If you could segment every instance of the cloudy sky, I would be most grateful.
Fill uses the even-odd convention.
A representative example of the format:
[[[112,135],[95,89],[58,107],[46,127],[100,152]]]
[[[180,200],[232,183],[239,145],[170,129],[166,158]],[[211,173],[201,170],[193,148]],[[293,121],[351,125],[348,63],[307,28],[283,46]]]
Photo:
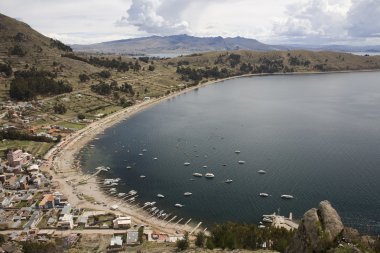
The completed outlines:
[[[71,44],[76,43],[83,44],[153,35],[160,35],[187,34],[197,36],[221,36],[225,37],[240,36],[254,38],[266,43],[329,44],[371,45],[380,43],[380,0],[0,0],[0,12],[28,23],[35,29],[48,36],[56,38]]]

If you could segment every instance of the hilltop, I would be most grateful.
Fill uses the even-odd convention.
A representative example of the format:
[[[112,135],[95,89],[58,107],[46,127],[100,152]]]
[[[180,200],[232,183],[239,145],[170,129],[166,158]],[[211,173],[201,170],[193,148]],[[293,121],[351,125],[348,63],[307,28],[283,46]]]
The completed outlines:
[[[235,51],[242,50],[257,51],[261,52],[265,51],[298,50],[324,51],[347,52],[380,52],[380,45],[367,46],[333,45],[309,45],[295,44],[273,45],[263,43],[255,39],[240,37],[230,37],[224,38],[220,36],[216,37],[199,37],[182,34],[183,35],[159,36],[153,36],[120,40],[110,41],[86,45],[72,45],[73,51],[92,53],[119,54],[142,55],[163,55],[174,56],[184,54],[198,53],[216,51]]]

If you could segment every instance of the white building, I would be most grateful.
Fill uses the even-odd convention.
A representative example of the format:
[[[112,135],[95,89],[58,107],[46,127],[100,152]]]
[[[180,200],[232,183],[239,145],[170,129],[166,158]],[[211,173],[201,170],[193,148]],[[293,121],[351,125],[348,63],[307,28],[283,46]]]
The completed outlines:
[[[113,219],[113,224],[114,228],[127,228],[131,227],[132,220],[131,222],[131,217],[127,216],[125,217],[119,217],[114,220]]]

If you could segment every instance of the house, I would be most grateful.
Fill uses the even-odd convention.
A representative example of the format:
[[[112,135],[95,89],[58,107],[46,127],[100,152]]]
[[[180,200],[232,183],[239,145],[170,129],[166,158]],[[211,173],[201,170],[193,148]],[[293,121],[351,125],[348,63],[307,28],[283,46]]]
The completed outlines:
[[[39,173],[39,166],[36,164],[34,164],[32,165],[27,168],[27,172],[31,174],[35,174]]]
[[[13,167],[20,166],[24,165],[30,162],[32,158],[31,154],[30,154],[21,150],[20,149],[13,151],[9,151],[7,155],[7,159],[9,164],[9,166]]]
[[[125,217],[119,217],[114,220],[113,219],[113,224],[114,228],[118,229],[121,228],[130,228],[131,226],[131,217],[127,216]]]
[[[26,175],[23,176],[18,179],[19,189],[24,190],[25,190],[29,189],[28,180],[29,182],[29,177]]]
[[[123,244],[122,237],[120,236],[115,236],[111,238],[111,240],[110,244],[108,248],[108,251],[115,251],[122,250],[123,246]]]
[[[138,231],[128,231],[127,233],[127,237],[126,244],[129,245],[135,245],[139,244],[138,235],[139,234]]]
[[[57,227],[64,229],[73,229],[74,227],[73,219],[73,215],[69,214],[66,214],[59,218],[58,224],[57,222]]]
[[[47,194],[43,196],[45,197],[40,201],[39,206],[40,209],[48,209],[53,208],[55,207],[54,202],[55,198],[54,195],[51,194]]]
[[[72,208],[71,208],[70,204],[66,205],[65,205],[61,211],[60,215],[58,216],[63,217],[64,215],[68,215],[72,213],[71,212]]]
[[[37,224],[39,223],[41,219],[41,215],[39,211],[34,211],[29,220],[23,227],[26,229],[32,229],[36,228]]]
[[[14,175],[9,178],[8,178],[4,181],[3,188],[6,189],[14,190],[18,189],[20,185],[18,180],[17,176]]]

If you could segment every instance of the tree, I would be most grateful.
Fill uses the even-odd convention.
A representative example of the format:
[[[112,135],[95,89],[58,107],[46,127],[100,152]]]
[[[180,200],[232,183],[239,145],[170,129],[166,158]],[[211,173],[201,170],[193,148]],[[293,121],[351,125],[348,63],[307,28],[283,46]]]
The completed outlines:
[[[184,239],[180,240],[178,240],[176,244],[177,248],[181,251],[186,250],[189,246],[189,242],[188,233],[186,233],[184,237]]]
[[[204,247],[206,237],[205,236],[204,232],[200,231],[196,236],[195,245],[198,247]]]
[[[57,114],[65,114],[67,110],[64,104],[60,103],[56,103],[53,108],[54,112]]]

